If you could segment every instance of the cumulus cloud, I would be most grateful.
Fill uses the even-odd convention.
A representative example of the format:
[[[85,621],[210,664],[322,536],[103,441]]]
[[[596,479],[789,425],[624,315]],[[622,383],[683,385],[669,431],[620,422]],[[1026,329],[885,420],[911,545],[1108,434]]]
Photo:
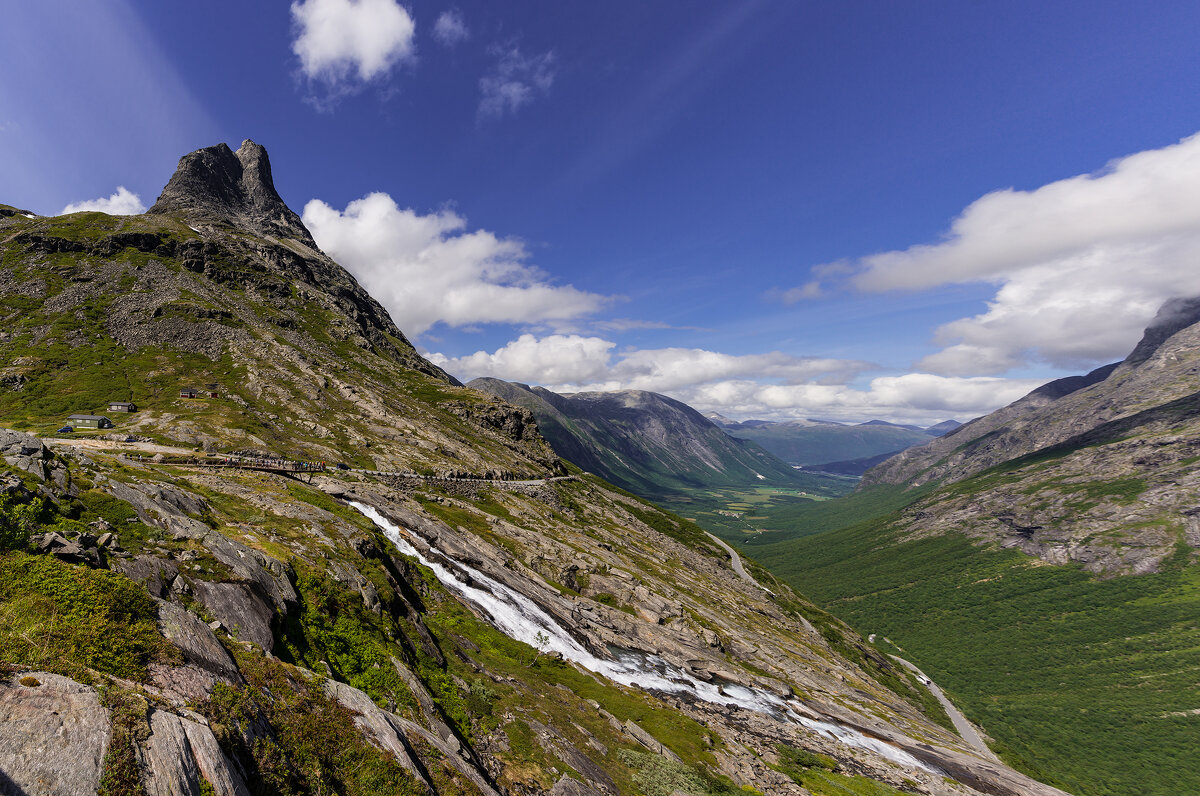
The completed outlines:
[[[342,212],[315,198],[305,206],[302,219],[321,248],[350,271],[386,307],[398,325],[408,333],[418,335],[439,322],[455,327],[496,322],[528,324],[577,318],[598,310],[607,300],[602,296],[555,283],[542,271],[525,263],[529,255],[520,240],[499,237],[486,230],[467,231],[466,219],[449,210],[422,215],[410,209],[400,209],[387,193],[374,193],[350,203]]]
[[[830,384],[767,385],[751,380],[716,382],[673,392],[673,396],[704,412],[715,411],[728,416],[786,419],[818,418],[852,422],[875,419],[928,425],[949,418],[964,420],[990,412],[1019,398],[1041,384],[1041,380],[982,377],[965,378],[913,373],[897,376],[876,377],[864,385]]]
[[[493,352],[482,351],[456,358],[431,353],[430,359],[463,380],[484,376],[541,385],[560,393],[638,389],[665,393],[703,412],[714,411],[732,417],[785,420],[816,417],[854,422],[875,418],[927,424],[953,417],[965,420],[1012,402],[1043,382],[1036,380],[949,377],[922,373],[878,377],[860,385],[855,377],[876,366],[860,361],[794,356],[778,352],[747,355],[732,355],[701,349],[670,348],[617,351],[614,343],[603,338],[574,335],[551,335],[540,338],[525,334]]]
[[[123,186],[118,186],[117,190],[107,198],[101,198],[72,203],[63,208],[61,214],[66,214],[84,211],[98,211],[113,215],[135,215],[144,213],[147,209],[138,195],[130,191]]]
[[[440,43],[448,47],[453,47],[469,38],[469,31],[460,12],[456,10],[450,10],[442,13],[435,22],[433,30],[433,36]]]
[[[395,0],[305,0],[290,4],[295,34],[291,50],[299,58],[301,71],[308,79],[322,84],[335,93],[350,90],[354,85],[368,82],[386,75],[396,64],[413,58],[415,54],[414,40],[415,24],[408,11]]]
[[[596,337],[586,337],[578,335],[554,335],[538,338],[531,334],[524,334],[492,353],[481,351],[459,358],[451,358],[436,353],[429,356],[433,362],[466,380],[479,377],[493,377],[513,381],[543,384],[570,384],[585,383],[605,379],[608,373],[611,353],[615,343]]]
[[[622,352],[615,364],[611,360],[616,344],[602,338],[559,334],[538,338],[531,334],[525,334],[492,353],[482,351],[460,358],[433,355],[438,364],[465,379],[486,376],[537,383],[554,389],[569,390],[588,389],[593,390],[636,389],[664,392],[696,384],[740,377],[774,379],[790,384],[812,380],[845,381],[873,365],[861,361],[793,356],[779,352],[745,355],[734,355],[694,348],[673,348],[630,350]]]
[[[526,55],[516,46],[493,49],[497,60],[490,70],[480,80],[481,99],[478,108],[478,117],[501,117],[507,114],[514,114],[537,97],[547,94],[555,78],[555,57],[552,51],[541,54]]]
[[[871,255],[856,262],[851,284],[862,290],[926,289],[951,283],[991,282],[999,286],[985,313],[946,324],[936,332],[935,340],[946,348],[918,363],[920,367],[948,375],[996,374],[1037,361],[1072,370],[1120,358],[1132,348],[1159,305],[1169,297],[1200,295],[1200,140],[1199,133],[1165,148],[1141,152],[1112,162],[1101,172],[1057,181],[1030,191],[1002,190],[982,196],[962,212],[941,242]]]

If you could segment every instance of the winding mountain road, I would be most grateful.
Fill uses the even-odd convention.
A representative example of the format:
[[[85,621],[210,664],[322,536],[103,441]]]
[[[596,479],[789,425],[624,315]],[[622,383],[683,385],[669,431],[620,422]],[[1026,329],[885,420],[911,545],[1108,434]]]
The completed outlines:
[[[706,531],[705,533],[718,545],[730,555],[732,568],[739,577],[746,582],[772,594],[770,590],[763,586],[746,571],[739,555],[733,548],[720,538],[711,533]]]
[[[896,655],[889,656],[916,674],[942,706],[951,720],[955,729],[965,742],[987,759],[997,763],[1002,762],[988,747],[986,743],[975,727],[957,708],[937,685],[914,664]],[[730,555],[732,570],[743,580],[774,596],[773,592],[766,588],[747,572],[738,553],[727,543],[713,534],[705,531],[710,538]],[[814,627],[801,616],[801,620],[810,631],[816,632]]]
[[[976,729],[945,695],[943,691],[914,664],[896,655],[890,655],[890,657],[916,674],[942,706],[945,710],[956,730],[966,743],[988,759],[998,763],[1002,761],[988,748],[985,742]]]

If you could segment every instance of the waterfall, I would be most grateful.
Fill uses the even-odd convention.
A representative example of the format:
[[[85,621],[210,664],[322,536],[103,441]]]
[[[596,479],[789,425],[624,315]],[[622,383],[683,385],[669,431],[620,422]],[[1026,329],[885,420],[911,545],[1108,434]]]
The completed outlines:
[[[892,745],[830,721],[819,721],[800,715],[783,699],[771,692],[730,683],[719,685],[702,681],[658,656],[627,649],[615,650],[615,659],[597,657],[575,639],[556,619],[516,590],[446,555],[431,545],[429,551],[445,561],[452,561],[458,572],[420,553],[404,536],[398,527],[369,505],[353,500],[350,505],[374,522],[402,555],[412,557],[431,570],[444,586],[488,615],[495,626],[512,638],[544,651],[553,651],[584,668],[623,685],[650,691],[689,697],[708,703],[760,712],[781,720],[788,720],[849,746],[867,749],[903,766],[940,773],[908,753]]]

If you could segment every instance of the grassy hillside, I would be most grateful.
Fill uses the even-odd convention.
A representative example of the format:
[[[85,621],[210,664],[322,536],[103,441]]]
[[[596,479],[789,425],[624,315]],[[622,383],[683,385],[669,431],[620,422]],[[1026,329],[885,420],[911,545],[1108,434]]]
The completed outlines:
[[[754,546],[752,554],[783,578],[865,634],[877,633],[882,651],[897,652],[881,640],[885,636],[938,681],[967,714],[989,732],[1006,761],[1042,780],[1079,794],[1171,794],[1200,792],[1200,770],[1194,763],[1195,742],[1200,730],[1200,621],[1200,568],[1187,566],[1185,550],[1158,574],[1100,579],[1073,566],[1050,566],[1013,550],[976,546],[958,534],[911,540],[901,539],[891,525],[896,515],[884,515],[845,527]],[[873,492],[822,505],[826,525],[877,512],[898,496]]]

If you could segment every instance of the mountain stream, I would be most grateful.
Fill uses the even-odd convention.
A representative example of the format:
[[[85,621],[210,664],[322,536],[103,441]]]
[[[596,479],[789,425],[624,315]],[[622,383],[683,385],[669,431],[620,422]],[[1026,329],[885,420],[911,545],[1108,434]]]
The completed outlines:
[[[457,573],[445,565],[422,554],[406,539],[397,526],[368,505],[353,500],[350,505],[375,523],[401,554],[415,558],[431,570],[443,585],[485,613],[496,627],[510,637],[542,651],[556,652],[582,667],[623,685],[649,691],[690,697],[708,703],[760,712],[781,720],[786,719],[847,745],[869,750],[900,765],[933,773],[941,773],[899,748],[832,721],[819,721],[799,714],[783,699],[770,692],[730,683],[716,684],[702,681],[658,656],[628,649],[612,648],[613,659],[597,657],[581,644],[548,613],[517,591],[462,563],[454,560],[431,545],[430,552],[461,570]]]

